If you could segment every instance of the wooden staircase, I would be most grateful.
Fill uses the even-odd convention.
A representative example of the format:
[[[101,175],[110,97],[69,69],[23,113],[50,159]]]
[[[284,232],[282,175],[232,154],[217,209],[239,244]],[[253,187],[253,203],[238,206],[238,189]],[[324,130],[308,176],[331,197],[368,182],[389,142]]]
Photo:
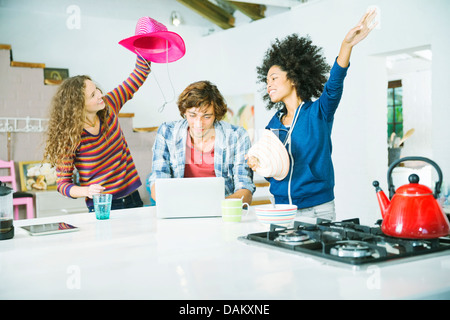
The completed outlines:
[[[0,44],[0,49],[6,50],[10,50],[11,64],[9,64],[13,67],[21,67],[36,68],[40,68],[44,69],[45,68],[45,64],[43,63],[35,63],[23,62],[15,61],[13,60],[12,51],[11,45],[5,44]]]
[[[11,59],[10,66],[13,67],[34,68],[38,68],[43,69],[43,72],[45,72],[46,67],[45,63],[34,63],[26,62],[14,61],[13,58],[11,45],[7,44],[0,44],[0,50],[10,50],[10,61]],[[47,79],[44,78],[44,83],[47,85],[57,85],[59,84],[64,80]]]

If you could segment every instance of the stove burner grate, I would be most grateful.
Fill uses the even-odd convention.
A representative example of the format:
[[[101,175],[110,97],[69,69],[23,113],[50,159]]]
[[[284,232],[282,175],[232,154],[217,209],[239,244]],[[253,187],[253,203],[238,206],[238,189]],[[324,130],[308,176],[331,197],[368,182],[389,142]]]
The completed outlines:
[[[250,234],[242,238],[246,240],[262,243],[269,246],[273,246],[293,252],[306,254],[354,265],[379,262],[429,254],[446,250],[450,250],[450,236],[427,240],[395,238],[384,235],[379,227],[360,226],[359,219],[354,219],[337,222],[328,221],[312,224],[295,221],[293,229],[284,226],[270,225],[270,231]]]
[[[273,240],[276,241],[291,243],[297,243],[305,241],[310,239],[309,235],[296,232],[297,231],[288,231],[286,232],[280,232],[276,238]]]
[[[349,241],[338,241],[330,250],[330,254],[336,256],[347,258],[359,258],[371,256],[375,251],[369,247],[365,242],[348,240]]]

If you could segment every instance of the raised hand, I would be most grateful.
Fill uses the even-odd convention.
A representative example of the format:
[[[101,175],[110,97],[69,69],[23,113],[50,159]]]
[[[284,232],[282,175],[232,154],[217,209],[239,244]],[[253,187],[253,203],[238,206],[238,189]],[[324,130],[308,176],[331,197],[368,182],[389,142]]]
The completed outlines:
[[[379,23],[374,21],[377,14],[376,9],[372,9],[365,14],[364,15],[356,26],[349,31],[342,42],[340,51],[337,59],[337,63],[342,67],[346,67],[348,66],[352,50],[353,47],[365,38],[375,27]]]
[[[379,22],[373,22],[377,14],[376,9],[372,9],[365,14],[364,15],[356,26],[349,31],[343,41],[346,42],[352,46],[354,46],[364,39]]]

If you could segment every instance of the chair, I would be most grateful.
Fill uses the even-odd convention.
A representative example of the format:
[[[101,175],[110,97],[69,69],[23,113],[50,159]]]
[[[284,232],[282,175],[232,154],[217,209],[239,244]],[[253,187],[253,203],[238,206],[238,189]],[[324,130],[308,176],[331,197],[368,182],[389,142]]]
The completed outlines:
[[[34,213],[33,196],[31,193],[21,192],[17,192],[16,176],[15,173],[14,161],[6,161],[0,160],[0,168],[9,169],[9,174],[11,175],[5,176],[0,176],[0,181],[7,182],[11,183],[12,188],[14,191],[13,195],[14,217],[15,221],[19,219],[19,210],[18,205],[26,205],[26,216],[28,220],[34,218]]]

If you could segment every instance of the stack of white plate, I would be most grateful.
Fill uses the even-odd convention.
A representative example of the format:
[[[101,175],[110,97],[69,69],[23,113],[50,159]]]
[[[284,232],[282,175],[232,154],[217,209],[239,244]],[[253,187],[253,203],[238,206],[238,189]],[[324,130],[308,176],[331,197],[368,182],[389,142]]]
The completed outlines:
[[[271,131],[266,129],[259,140],[251,147],[248,153],[249,157],[254,156],[258,161],[258,165],[255,169],[256,173],[264,177],[272,177],[277,180],[283,180],[289,172],[289,156],[285,147],[276,135]]]

